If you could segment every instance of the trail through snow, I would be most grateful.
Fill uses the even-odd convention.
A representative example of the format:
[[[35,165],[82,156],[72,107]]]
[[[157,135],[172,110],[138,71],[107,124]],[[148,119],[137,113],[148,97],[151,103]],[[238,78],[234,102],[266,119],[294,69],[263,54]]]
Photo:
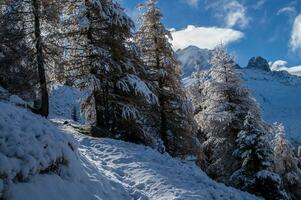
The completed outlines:
[[[216,182],[212,180],[194,164],[177,160],[172,158],[168,154],[162,155],[156,151],[142,145],[138,145],[110,139],[97,139],[82,135],[78,133],[69,126],[65,126],[64,131],[71,133],[79,143],[79,152],[81,159],[85,162],[92,163],[98,171],[114,182],[120,184],[130,193],[131,199],[144,200],[150,199],[159,200],[214,200],[235,199],[239,200],[248,199],[256,199],[255,197],[247,193],[239,191]]]

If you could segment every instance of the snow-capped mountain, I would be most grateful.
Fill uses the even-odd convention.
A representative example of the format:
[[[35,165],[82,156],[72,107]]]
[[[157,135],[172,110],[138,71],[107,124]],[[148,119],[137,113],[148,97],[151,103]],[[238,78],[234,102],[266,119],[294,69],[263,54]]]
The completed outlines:
[[[186,48],[178,50],[176,51],[177,58],[180,63],[182,67],[183,77],[185,79],[189,78],[192,74],[192,73],[204,70],[208,70],[210,67],[209,59],[210,60],[212,54],[212,50],[206,49],[201,49],[195,46],[190,46]],[[238,69],[241,68],[237,63],[236,66]]]
[[[262,108],[264,118],[267,122],[272,123],[278,122],[284,125],[286,130],[287,136],[295,146],[301,145],[301,123],[300,125],[301,117],[301,77],[292,75],[286,71],[270,71],[267,67],[268,63],[264,58],[258,57],[250,59],[249,67],[240,69],[243,75],[243,78]],[[189,87],[194,81],[191,77],[186,77],[182,79],[186,87]],[[192,58],[196,60],[202,60],[205,64],[209,61],[204,60],[205,56],[196,57],[194,52]],[[192,61],[188,62],[183,62],[183,71],[191,68],[187,67]],[[189,51],[182,52],[181,56],[184,57],[189,58]],[[201,52],[196,49],[197,47],[192,49],[195,51]],[[187,55],[183,55],[183,53],[187,53]],[[206,67],[208,69],[207,64]]]
[[[247,85],[253,93],[256,99],[260,104],[263,110],[263,115],[265,120],[270,123],[278,122],[283,124],[285,127],[288,139],[296,146],[301,145],[301,123],[300,125],[301,117],[301,78],[290,74],[284,71],[282,72],[266,72],[261,70],[247,69],[242,69],[244,79]]]
[[[205,49],[201,49],[197,47],[193,46],[192,46],[187,47],[187,48],[179,50],[176,52],[178,60],[181,64],[183,67],[182,69],[183,73],[183,77],[187,77],[191,75],[194,72],[202,70],[209,69],[210,65],[209,62],[211,55],[212,50]]]

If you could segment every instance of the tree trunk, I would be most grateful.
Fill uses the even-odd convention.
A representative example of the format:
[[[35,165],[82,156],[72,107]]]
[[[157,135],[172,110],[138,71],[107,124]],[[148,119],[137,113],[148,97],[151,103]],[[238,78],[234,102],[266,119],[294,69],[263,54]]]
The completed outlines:
[[[39,114],[45,117],[47,117],[49,113],[49,100],[48,95],[46,78],[44,62],[44,58],[43,51],[41,34],[40,25],[40,6],[38,0],[32,0],[33,11],[34,17],[34,31],[36,43],[35,42],[37,61],[38,72],[39,78],[40,90],[41,100],[39,109],[37,110],[37,114]]]
[[[166,149],[166,150],[170,149],[168,138],[167,127],[167,118],[165,112],[165,107],[164,103],[165,105],[163,98],[160,97],[159,99],[160,103],[160,134],[163,141],[164,145]]]

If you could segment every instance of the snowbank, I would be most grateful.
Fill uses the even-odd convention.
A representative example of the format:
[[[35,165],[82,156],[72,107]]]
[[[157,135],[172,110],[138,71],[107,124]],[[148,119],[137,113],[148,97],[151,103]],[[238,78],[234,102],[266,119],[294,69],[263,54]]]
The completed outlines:
[[[74,151],[76,148],[75,144],[72,139],[63,134],[59,131],[49,122],[47,120],[33,114],[27,110],[15,107],[12,104],[0,102],[0,167],[0,176],[3,186],[1,192],[8,190],[11,184],[29,180],[33,176],[39,174],[54,173],[65,178],[70,178],[73,174],[73,172],[69,166],[73,165],[76,158]]]
[[[127,199],[131,199],[128,192],[120,184],[110,180],[103,174],[99,172],[95,165],[77,152],[77,143],[70,135],[63,132],[46,119],[33,114],[29,111],[15,106],[11,103],[0,102],[0,194],[0,200],[3,195],[7,200],[64,200],[68,199],[73,200],[91,200],[108,199],[112,200]]]

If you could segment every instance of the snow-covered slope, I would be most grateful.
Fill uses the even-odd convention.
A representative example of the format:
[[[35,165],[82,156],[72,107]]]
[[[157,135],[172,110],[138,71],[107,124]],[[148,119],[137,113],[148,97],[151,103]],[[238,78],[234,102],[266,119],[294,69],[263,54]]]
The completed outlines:
[[[193,163],[176,160],[167,154],[163,155],[154,150],[147,147],[110,139],[97,139],[86,136],[79,133],[80,124],[71,122],[65,125],[64,121],[69,119],[52,119],[52,122],[31,113],[8,102],[0,102],[0,191],[4,193],[7,200],[69,200],[135,200],[145,200],[149,199],[160,200],[171,200],[175,199],[196,200],[226,199],[241,200],[257,199],[256,197],[213,181]],[[59,168],[52,168],[52,163],[57,160],[63,161]],[[25,179],[20,179],[20,175],[24,175]],[[45,165],[47,170],[40,167]]]
[[[252,91],[256,99],[260,104],[264,112],[264,119],[271,123],[278,122],[283,123],[285,127],[287,135],[291,142],[295,145],[301,145],[301,78],[299,77],[290,75],[286,72],[265,72],[261,70],[255,70],[246,69],[242,70],[246,84]]]
[[[176,55],[177,55],[177,59],[180,63],[182,67],[182,77],[187,79],[188,78],[195,72],[201,71],[203,70],[207,70],[211,67],[209,61],[212,55],[212,50],[206,49],[201,49],[195,46],[190,46],[184,49],[177,50]],[[236,66],[239,70],[241,68],[237,63]]]
[[[167,154],[163,155],[152,149],[141,145],[137,145],[121,141],[109,139],[97,139],[82,135],[76,132],[72,127],[67,125],[61,128],[66,132],[72,134],[79,143],[79,152],[82,158],[95,166],[98,172],[104,175],[114,182],[122,185],[129,194],[131,198],[122,198],[125,199],[136,199],[145,200],[149,199],[158,200],[166,200],[181,199],[190,200],[235,199],[239,200],[248,199],[256,199],[254,196],[223,185],[212,180],[194,164],[177,160],[171,157]]]
[[[119,183],[113,181],[104,174],[99,172],[98,168],[83,155],[77,151],[77,143],[71,135],[59,130],[53,123],[22,108],[17,107],[10,103],[0,102],[0,197],[9,200],[81,200],[85,199],[89,200],[110,199],[114,200],[127,199],[131,199],[129,192]]]

